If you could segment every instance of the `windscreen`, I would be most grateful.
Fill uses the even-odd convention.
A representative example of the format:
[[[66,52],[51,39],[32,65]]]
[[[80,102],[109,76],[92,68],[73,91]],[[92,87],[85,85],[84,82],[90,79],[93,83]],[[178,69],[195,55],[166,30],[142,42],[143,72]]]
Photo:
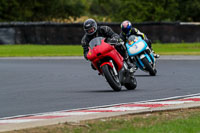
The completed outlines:
[[[101,41],[105,38],[101,37],[97,37],[93,39],[89,42],[89,47],[92,49],[96,46],[101,44]]]
[[[135,40],[137,37],[138,36],[132,35],[128,38],[128,41],[135,41]]]

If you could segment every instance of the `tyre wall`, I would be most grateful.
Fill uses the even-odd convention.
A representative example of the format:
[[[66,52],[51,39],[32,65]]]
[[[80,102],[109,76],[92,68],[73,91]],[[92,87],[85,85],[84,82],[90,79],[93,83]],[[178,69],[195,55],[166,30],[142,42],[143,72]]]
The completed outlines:
[[[12,22],[10,23],[0,23],[0,44],[61,44],[65,45],[72,44],[80,44],[82,36],[85,34],[82,28],[83,23],[67,24],[63,23],[43,22]],[[200,42],[200,23],[189,23],[177,22],[175,23],[133,23],[134,26],[147,35],[148,38],[154,42],[169,43],[192,42]],[[111,27],[116,33],[120,33],[120,23],[100,23],[97,25],[107,25]]]

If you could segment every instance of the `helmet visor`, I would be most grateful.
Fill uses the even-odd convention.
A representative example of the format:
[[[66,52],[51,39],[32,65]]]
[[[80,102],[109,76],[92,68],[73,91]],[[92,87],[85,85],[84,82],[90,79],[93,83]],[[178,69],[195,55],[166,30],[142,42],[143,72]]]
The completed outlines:
[[[96,27],[90,27],[92,28],[85,29],[85,32],[90,35],[91,35],[96,31],[95,28]]]
[[[122,28],[122,32],[127,35],[129,35],[131,32],[131,27],[129,26],[125,28]]]
[[[125,34],[129,34],[131,30],[130,28],[123,28],[122,30]]]

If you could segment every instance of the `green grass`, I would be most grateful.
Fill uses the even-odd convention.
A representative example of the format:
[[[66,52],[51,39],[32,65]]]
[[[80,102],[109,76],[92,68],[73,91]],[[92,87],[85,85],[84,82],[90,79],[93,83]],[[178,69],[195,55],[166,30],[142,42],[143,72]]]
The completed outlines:
[[[13,57],[22,56],[26,57],[41,56],[82,56],[83,54],[83,50],[81,46],[82,45],[0,45],[0,57]],[[161,55],[200,55],[200,43],[182,43],[180,44],[154,44],[152,45],[155,52]]]
[[[147,123],[142,126],[136,127],[138,126],[134,126],[134,124],[130,122],[121,122],[127,125],[124,125],[115,131],[111,131],[110,133],[146,133],[196,133],[200,132],[200,114],[197,115],[194,115],[189,117],[185,119],[186,118],[180,118],[172,120],[166,121],[158,120],[158,118],[150,118],[150,122],[145,122],[143,123]],[[152,121],[158,121],[154,124],[151,124],[154,122]],[[145,119],[144,121],[146,121]],[[159,121],[161,122],[158,122]]]
[[[176,43],[178,44],[174,43],[175,44],[170,43],[172,44],[154,44],[152,45],[155,52],[160,54],[163,55],[200,55],[200,43]]]
[[[32,57],[35,56],[82,56],[83,50],[81,46],[82,45],[0,45],[0,57],[10,57],[23,56],[27,57],[28,56]]]

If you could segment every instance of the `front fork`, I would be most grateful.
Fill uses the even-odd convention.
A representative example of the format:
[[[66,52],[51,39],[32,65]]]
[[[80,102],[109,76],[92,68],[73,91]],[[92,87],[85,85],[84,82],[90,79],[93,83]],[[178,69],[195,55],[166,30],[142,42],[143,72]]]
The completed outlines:
[[[129,75],[128,76],[129,72],[128,66],[125,61],[122,68],[118,73],[115,66],[112,60],[109,60],[109,64],[107,61],[106,65],[107,64],[113,69],[114,75],[119,77],[120,84],[121,82],[123,86],[124,83],[128,83],[129,81],[130,76]]]
[[[129,83],[132,77],[133,78],[134,78],[133,73],[130,73],[130,69],[129,71],[128,66],[124,60],[124,64],[123,67],[119,72],[119,79],[122,85],[126,84],[124,83]]]
[[[114,71],[115,76],[119,75],[118,74],[117,70],[116,69],[112,60],[108,61],[111,62],[113,71]]]
[[[151,64],[154,69],[155,67],[155,62],[156,60],[152,54],[151,50],[149,49],[147,49],[146,52],[144,52],[140,55],[134,57],[131,59],[137,62],[136,65],[139,67],[141,67],[139,68],[144,70],[145,68],[144,63],[143,65],[142,59],[146,57]]]

